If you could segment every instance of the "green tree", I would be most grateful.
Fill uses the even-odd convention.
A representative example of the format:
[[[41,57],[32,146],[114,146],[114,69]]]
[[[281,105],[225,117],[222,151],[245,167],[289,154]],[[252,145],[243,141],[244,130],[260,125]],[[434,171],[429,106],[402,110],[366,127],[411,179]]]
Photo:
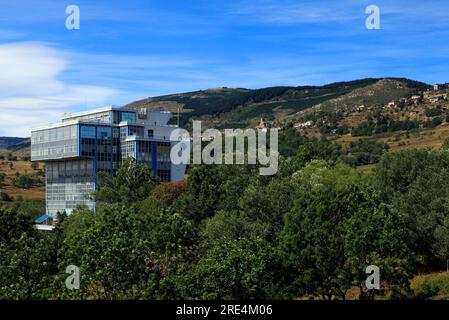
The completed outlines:
[[[148,197],[152,189],[157,185],[159,181],[145,165],[137,162],[131,158],[127,158],[122,164],[118,170],[115,177],[110,176],[109,173],[99,173],[99,191],[95,192],[94,196],[98,202],[112,203],[121,202],[131,204],[143,200]]]
[[[206,218],[213,216],[216,211],[223,210],[231,211],[238,209],[238,201],[243,190],[253,181],[259,179],[263,179],[258,175],[257,166],[245,165],[236,165],[232,166],[226,165],[199,165],[192,168],[189,174],[186,193],[176,201],[173,205],[178,212],[182,212],[185,216],[198,222]]]
[[[40,180],[29,175],[25,174],[19,174],[15,177],[14,177],[12,181],[13,185],[19,188],[25,189],[29,189],[35,186],[39,186],[41,184]]]
[[[286,222],[280,247],[286,267],[291,273],[291,290],[294,295],[312,294],[328,299],[336,298],[344,300],[348,289],[355,285],[359,286],[366,277],[363,272],[368,265],[377,263],[383,266],[385,270],[399,271],[397,275],[387,280],[403,289],[407,289],[407,266],[408,251],[401,232],[394,232],[401,223],[391,224],[397,218],[380,200],[356,171],[340,164],[330,169],[324,161],[313,161],[302,170],[297,177],[300,183],[300,191],[291,212],[286,215]]]
[[[298,151],[300,146],[308,140],[300,134],[295,128],[291,127],[287,127],[286,129],[282,131],[279,137],[279,151],[280,155],[287,157],[294,156]]]
[[[55,234],[42,234],[33,228],[33,221],[31,216],[21,204],[15,204],[9,207],[0,207],[0,299],[48,299],[51,295],[51,284],[52,276],[56,271],[56,261]]]
[[[298,192],[298,187],[295,181],[290,178],[280,178],[271,180],[267,185],[257,180],[246,188],[239,199],[239,209],[244,217],[250,221],[262,223],[265,227],[265,234],[271,241],[277,241],[284,224],[284,215],[290,211]]]
[[[446,138],[443,143],[442,148],[444,150],[449,150],[449,138]],[[448,115],[449,117],[449,114]]]
[[[5,181],[6,175],[6,174],[2,172],[0,172],[0,189]]]
[[[52,274],[55,270],[54,257],[54,251],[48,240],[42,235],[27,233],[23,233],[18,239],[12,239],[9,245],[0,244],[0,281],[0,299],[48,299],[51,295]]]
[[[441,260],[446,261],[446,268],[449,273],[449,216],[443,219],[442,223],[435,228],[435,240],[433,248],[436,254]]]
[[[253,239],[249,240],[243,239],[237,240],[233,240],[223,237],[214,244],[211,249],[206,252],[191,272],[185,271],[183,278],[178,278],[177,282],[183,288],[178,291],[182,292],[182,297],[189,299],[255,299],[274,298],[278,297],[282,294],[273,278],[274,270],[279,270],[274,248],[268,243],[260,239]]]
[[[449,215],[449,158],[446,151],[410,150],[407,150],[384,156],[376,167],[375,176],[377,185],[385,200],[393,205],[405,219],[404,227],[408,230],[409,238],[409,245],[419,257],[422,264],[436,267],[440,260],[433,249],[436,242],[435,235],[435,230]]]
[[[12,241],[17,240],[21,237],[23,233],[30,233],[33,229],[32,225],[33,221],[30,215],[25,213],[17,210],[17,206],[10,208],[0,207],[0,243],[7,245],[9,245]]]
[[[267,238],[267,224],[260,221],[253,221],[249,220],[245,213],[234,211],[229,212],[223,211],[218,211],[214,216],[204,221],[199,231],[200,242],[199,247],[206,250],[211,248],[215,244],[226,239],[238,240],[245,239]]]
[[[178,214],[163,212],[147,214],[145,209],[139,210],[137,206],[115,204],[102,206],[94,216],[84,209],[76,212],[67,218],[62,227],[66,235],[60,254],[60,271],[64,271],[66,266],[73,264],[79,266],[82,279],[80,291],[76,293],[78,297],[103,299],[158,298],[176,297],[173,289],[174,285],[170,281],[171,276],[187,254],[189,246],[193,238],[192,225]]]
[[[427,108],[429,109],[425,109],[424,112],[427,117],[433,117],[441,115],[442,111],[441,109],[437,108]]]
[[[407,230],[403,228],[404,220],[400,214],[389,206],[383,203],[375,190],[368,188],[360,191],[359,197],[360,203],[355,213],[344,221],[344,244],[346,260],[344,266],[353,279],[352,285],[360,287],[360,299],[373,298],[375,294],[387,294],[394,299],[410,295],[409,281],[414,271],[414,257],[408,246]],[[365,268],[370,265],[375,265],[380,268],[382,285],[381,291],[367,290],[365,283],[366,275]]]
[[[317,142],[309,142],[303,145],[296,156],[297,161],[299,161],[304,165],[312,160],[323,160],[336,161],[341,153],[341,149],[340,145],[330,142],[326,140],[322,140]]]

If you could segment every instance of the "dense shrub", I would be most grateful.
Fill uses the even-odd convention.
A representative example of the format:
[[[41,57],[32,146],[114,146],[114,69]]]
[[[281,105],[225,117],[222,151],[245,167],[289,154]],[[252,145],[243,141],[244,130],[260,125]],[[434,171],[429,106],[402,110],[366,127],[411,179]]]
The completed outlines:
[[[15,187],[21,188],[23,189],[27,189],[38,186],[41,186],[42,184],[41,180],[39,178],[31,176],[31,175],[24,174],[20,174],[13,178],[12,183]]]
[[[433,117],[441,115],[442,111],[441,109],[437,108],[428,108],[430,109],[425,109],[424,114],[428,117]]]

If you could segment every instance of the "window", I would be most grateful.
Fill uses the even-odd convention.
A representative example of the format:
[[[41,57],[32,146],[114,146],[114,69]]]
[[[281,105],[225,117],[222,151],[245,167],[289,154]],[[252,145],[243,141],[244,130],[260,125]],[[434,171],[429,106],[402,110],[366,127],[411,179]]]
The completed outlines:
[[[122,112],[121,115],[121,120],[123,121],[127,121],[133,123],[137,122],[136,121],[136,116],[135,112]]]
[[[81,137],[84,138],[95,138],[95,126],[82,126],[81,129]]]

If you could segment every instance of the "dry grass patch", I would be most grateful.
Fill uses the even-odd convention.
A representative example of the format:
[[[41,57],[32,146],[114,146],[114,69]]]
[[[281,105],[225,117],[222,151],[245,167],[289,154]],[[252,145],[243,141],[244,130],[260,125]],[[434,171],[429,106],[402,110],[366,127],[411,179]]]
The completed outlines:
[[[23,174],[34,174],[38,171],[32,169],[31,162],[27,161],[14,161],[0,160],[0,171],[6,174],[5,182],[1,188],[1,192],[6,192],[9,196],[14,197],[18,197],[20,196],[27,200],[41,200],[45,199],[45,186],[26,189],[18,188],[13,185],[12,181],[16,175],[16,173]],[[37,169],[43,170],[43,164],[39,164]],[[45,178],[41,177],[41,181],[44,182]]]

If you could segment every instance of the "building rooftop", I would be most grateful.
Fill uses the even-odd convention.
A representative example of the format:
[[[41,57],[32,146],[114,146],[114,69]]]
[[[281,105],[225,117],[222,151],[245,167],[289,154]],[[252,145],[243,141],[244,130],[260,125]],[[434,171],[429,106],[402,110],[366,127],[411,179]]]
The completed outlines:
[[[72,118],[81,117],[87,115],[99,113],[108,111],[117,110],[123,110],[119,107],[110,105],[104,107],[93,109],[85,111],[78,112],[74,113],[68,113],[63,115],[62,120],[70,119]]]
[[[68,119],[80,117],[92,114],[116,110],[123,111],[128,111],[137,113],[140,111],[136,109],[130,109],[111,105],[103,107],[79,112],[72,113],[68,113],[64,115],[63,114],[62,120],[66,120]],[[146,109],[146,113],[159,113],[172,114],[170,113],[172,112],[168,111],[150,110]]]
[[[72,120],[72,121],[63,122],[51,123],[47,125],[31,129],[31,132],[39,131],[44,130],[61,127],[77,124],[81,121],[76,120]],[[85,122],[84,120],[83,122]]]
[[[95,120],[79,120],[78,118],[89,115],[116,110],[119,111],[126,111],[133,112],[137,114],[139,113],[139,110],[135,109],[122,108],[117,106],[110,105],[103,107],[89,110],[80,112],[71,113],[67,113],[63,115],[61,122],[53,123],[43,126],[31,129],[31,132],[39,131],[49,129],[67,126],[80,123],[88,123],[90,122],[95,123],[99,123]],[[173,114],[169,111],[165,111],[151,110],[146,109],[147,114],[152,113],[169,114]],[[125,125],[129,124],[128,121],[122,121],[119,125]],[[178,127],[175,125],[169,125],[167,124],[163,126],[170,127]],[[141,125],[140,123],[136,122],[135,125]]]

